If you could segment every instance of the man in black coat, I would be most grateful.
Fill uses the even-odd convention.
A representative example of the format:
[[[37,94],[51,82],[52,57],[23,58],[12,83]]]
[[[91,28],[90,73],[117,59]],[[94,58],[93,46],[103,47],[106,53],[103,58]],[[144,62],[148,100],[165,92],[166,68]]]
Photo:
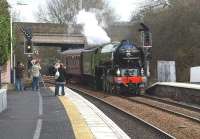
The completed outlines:
[[[15,67],[16,77],[16,87],[17,91],[23,91],[24,87],[23,86],[23,78],[24,74],[23,76],[24,72],[24,69],[25,71],[24,66],[21,62],[17,62],[17,66]]]
[[[62,93],[61,91],[62,95],[65,95],[64,88],[66,80],[66,72],[62,63],[61,63],[59,68],[56,70],[59,72],[59,76],[56,80],[55,87],[55,95],[56,97],[59,93],[59,89],[61,86],[62,89]]]

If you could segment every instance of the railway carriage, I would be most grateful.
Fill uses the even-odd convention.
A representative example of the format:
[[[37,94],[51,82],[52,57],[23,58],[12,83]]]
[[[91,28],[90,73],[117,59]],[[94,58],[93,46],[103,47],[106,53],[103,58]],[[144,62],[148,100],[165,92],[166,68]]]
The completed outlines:
[[[82,49],[76,49],[74,50],[70,50],[62,52],[62,61],[65,66],[66,66],[66,70],[67,74],[71,76],[75,76],[79,77],[82,73],[82,69],[81,52],[84,50]]]

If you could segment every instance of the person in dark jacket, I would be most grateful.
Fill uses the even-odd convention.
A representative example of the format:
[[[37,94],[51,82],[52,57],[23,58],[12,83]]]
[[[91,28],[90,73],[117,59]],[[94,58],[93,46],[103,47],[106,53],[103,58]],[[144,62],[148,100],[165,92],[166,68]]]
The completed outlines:
[[[24,74],[23,76],[24,72],[24,66],[21,62],[17,62],[17,66],[15,67],[16,77],[16,90],[19,91],[23,91],[24,87],[23,89],[23,78]]]
[[[57,79],[56,78],[55,89],[55,95],[56,97],[59,93],[59,89],[61,86],[62,90],[62,93],[61,91],[62,95],[65,95],[64,88],[64,86],[66,82],[66,72],[62,63],[61,63],[59,68],[58,69],[59,75]]]

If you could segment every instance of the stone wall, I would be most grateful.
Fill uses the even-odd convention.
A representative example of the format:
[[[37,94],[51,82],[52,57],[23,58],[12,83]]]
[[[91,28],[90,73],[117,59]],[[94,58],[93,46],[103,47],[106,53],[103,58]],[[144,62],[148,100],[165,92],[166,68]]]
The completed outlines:
[[[11,78],[10,75],[11,75],[10,71],[11,73],[10,68],[10,61],[9,61],[4,65],[2,66],[1,77],[1,82],[4,83],[10,83]]]
[[[199,105],[200,103],[200,85],[190,84],[185,83],[169,82],[159,82],[157,83],[156,83],[147,89],[146,91],[148,94],[156,96],[165,98],[169,98],[176,101],[188,103],[195,104]]]

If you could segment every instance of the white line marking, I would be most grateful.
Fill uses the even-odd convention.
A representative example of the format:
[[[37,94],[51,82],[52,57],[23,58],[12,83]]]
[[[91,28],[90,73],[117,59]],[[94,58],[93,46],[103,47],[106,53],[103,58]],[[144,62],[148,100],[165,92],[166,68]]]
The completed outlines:
[[[39,91],[38,90],[39,102],[39,113],[38,111],[39,115],[39,116],[43,114],[43,104],[42,97]]]
[[[42,119],[39,119],[38,118],[36,127],[35,132],[33,138],[34,139],[39,139],[40,137],[41,130],[42,126]],[[39,105],[38,114],[40,117],[43,113],[43,106],[42,97],[39,91],[36,93],[38,93],[39,101]]]
[[[34,134],[33,139],[39,139],[40,138],[40,134],[42,126],[42,119],[38,119],[37,122],[37,124],[36,129]]]

